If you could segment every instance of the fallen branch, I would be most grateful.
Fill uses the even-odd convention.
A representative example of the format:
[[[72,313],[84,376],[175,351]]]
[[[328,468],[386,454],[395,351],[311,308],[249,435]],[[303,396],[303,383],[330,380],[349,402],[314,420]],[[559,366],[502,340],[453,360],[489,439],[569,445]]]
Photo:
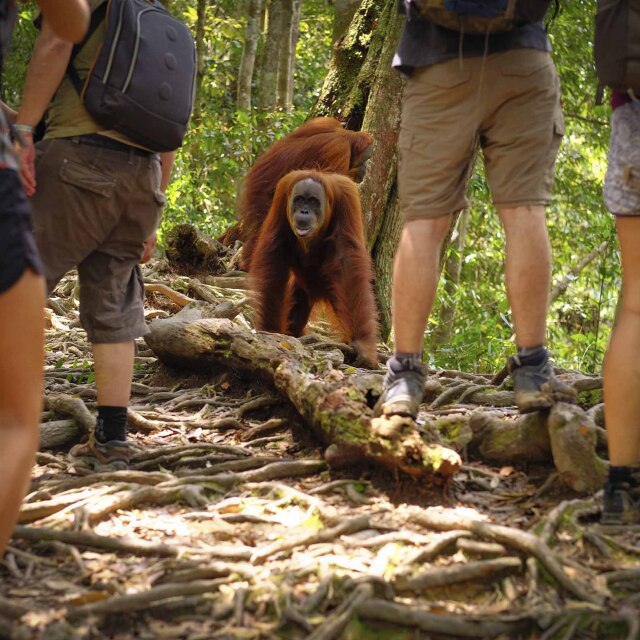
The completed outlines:
[[[418,476],[431,474],[449,476],[459,468],[461,461],[457,453],[439,445],[426,445],[413,422],[389,429],[384,424],[372,419],[372,411],[368,405],[365,390],[350,382],[348,377],[334,371],[323,372],[310,352],[295,338],[278,334],[252,333],[225,319],[183,320],[178,313],[173,318],[151,322],[151,333],[145,338],[150,348],[167,364],[205,370],[222,366],[266,379],[288,398],[303,418],[327,445],[332,445],[333,460],[367,461]]]

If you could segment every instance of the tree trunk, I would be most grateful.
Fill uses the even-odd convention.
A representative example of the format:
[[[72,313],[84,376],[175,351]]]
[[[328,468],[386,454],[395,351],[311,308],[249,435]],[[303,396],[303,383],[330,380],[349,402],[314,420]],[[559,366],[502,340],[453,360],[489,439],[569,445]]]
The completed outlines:
[[[270,0],[268,7],[267,30],[265,38],[259,81],[257,88],[257,103],[259,108],[264,111],[274,111],[277,100],[277,91],[278,69],[280,42],[282,38],[284,17],[285,13],[284,0]]]
[[[449,252],[445,262],[444,271],[445,276],[443,302],[439,314],[438,323],[431,340],[431,347],[435,348],[448,342],[451,337],[456,308],[453,298],[460,283],[462,264],[462,253],[466,240],[467,228],[470,212],[467,208],[461,214],[458,219],[456,231],[451,242],[453,250]]]
[[[293,106],[296,53],[297,45],[299,38],[299,30],[301,7],[301,0],[293,0],[293,6],[291,32],[291,48],[292,54],[289,59],[289,65],[287,80],[287,96],[286,98],[287,104]]]
[[[390,308],[392,260],[398,241],[401,228],[396,189],[397,152],[403,82],[401,76],[390,67],[403,26],[403,18],[398,13],[396,0],[363,0],[348,30],[336,45],[325,84],[311,115],[332,115],[346,122],[349,129],[370,131],[375,137],[373,157],[368,163],[366,175],[360,190],[368,245],[371,249],[376,271],[376,288],[383,338],[387,339],[391,326],[391,312]]]
[[[239,109],[251,110],[252,92],[251,88],[256,58],[256,54],[262,26],[264,18],[264,13],[265,5],[264,0],[248,0],[247,15],[247,25],[245,33],[245,39],[239,72],[237,94],[237,105]]]
[[[334,18],[332,40],[334,44],[344,35],[352,21],[355,13],[361,3],[361,0],[335,0]]]
[[[196,78],[196,105],[198,105],[202,86],[202,82],[204,75],[205,42],[206,12],[208,4],[208,0],[198,0],[197,5],[197,16],[195,40],[196,48],[197,65]]]
[[[293,46],[292,27],[293,29],[293,0],[282,0],[282,17],[280,43],[278,59],[277,99],[276,101],[277,107],[287,111],[291,109],[291,104],[288,100],[289,78],[290,71],[293,67],[292,57],[295,58],[295,50]]]

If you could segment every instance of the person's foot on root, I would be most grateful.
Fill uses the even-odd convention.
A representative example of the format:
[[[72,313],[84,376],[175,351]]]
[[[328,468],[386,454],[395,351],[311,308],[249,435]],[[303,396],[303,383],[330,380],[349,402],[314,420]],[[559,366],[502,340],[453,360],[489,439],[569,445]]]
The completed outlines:
[[[87,471],[96,472],[126,470],[129,466],[130,453],[128,441],[114,440],[103,443],[97,441],[92,432],[88,442],[76,445],[72,448],[69,455],[73,466],[79,471]]]
[[[526,413],[550,408],[558,402],[576,403],[577,393],[572,387],[557,378],[545,350],[540,363],[531,364],[526,363],[525,359],[518,356],[509,357],[508,365],[509,371],[512,378],[516,405],[521,413]]]
[[[383,384],[383,391],[374,409],[376,415],[409,417],[415,420],[424,394],[424,386],[427,370],[425,366],[419,363],[410,363],[406,361],[401,361],[394,357],[387,362],[387,371]]]

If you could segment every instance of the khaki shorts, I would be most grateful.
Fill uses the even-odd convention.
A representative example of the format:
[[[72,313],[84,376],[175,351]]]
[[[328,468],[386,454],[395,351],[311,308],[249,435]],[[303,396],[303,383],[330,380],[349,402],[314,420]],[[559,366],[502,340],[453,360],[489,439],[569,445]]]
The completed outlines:
[[[554,165],[564,128],[558,79],[550,53],[528,49],[519,49],[477,57],[451,60],[420,69],[408,80],[404,95],[399,147],[399,202],[404,220],[432,218],[454,213],[467,207],[466,188],[478,144],[483,150],[487,178],[495,207],[502,208],[529,205],[547,205],[551,199]]]
[[[113,343],[126,342],[147,333],[143,312],[144,292],[139,262],[143,252],[143,242],[156,230],[165,196],[159,190],[161,170],[158,157],[76,143],[69,139],[51,139],[38,143],[36,161],[37,190],[32,199],[32,207],[35,238],[43,260],[48,289],[52,290],[66,272],[77,265],[80,285],[80,319],[91,343]]]

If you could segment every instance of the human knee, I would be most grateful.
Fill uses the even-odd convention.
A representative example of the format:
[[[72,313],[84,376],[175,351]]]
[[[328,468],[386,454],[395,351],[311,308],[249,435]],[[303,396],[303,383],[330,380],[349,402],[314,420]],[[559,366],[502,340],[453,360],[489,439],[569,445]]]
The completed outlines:
[[[451,225],[451,215],[447,215],[436,218],[420,219],[411,220],[405,223],[403,230],[402,238],[405,242],[418,243],[422,246],[441,246],[448,233]]]

